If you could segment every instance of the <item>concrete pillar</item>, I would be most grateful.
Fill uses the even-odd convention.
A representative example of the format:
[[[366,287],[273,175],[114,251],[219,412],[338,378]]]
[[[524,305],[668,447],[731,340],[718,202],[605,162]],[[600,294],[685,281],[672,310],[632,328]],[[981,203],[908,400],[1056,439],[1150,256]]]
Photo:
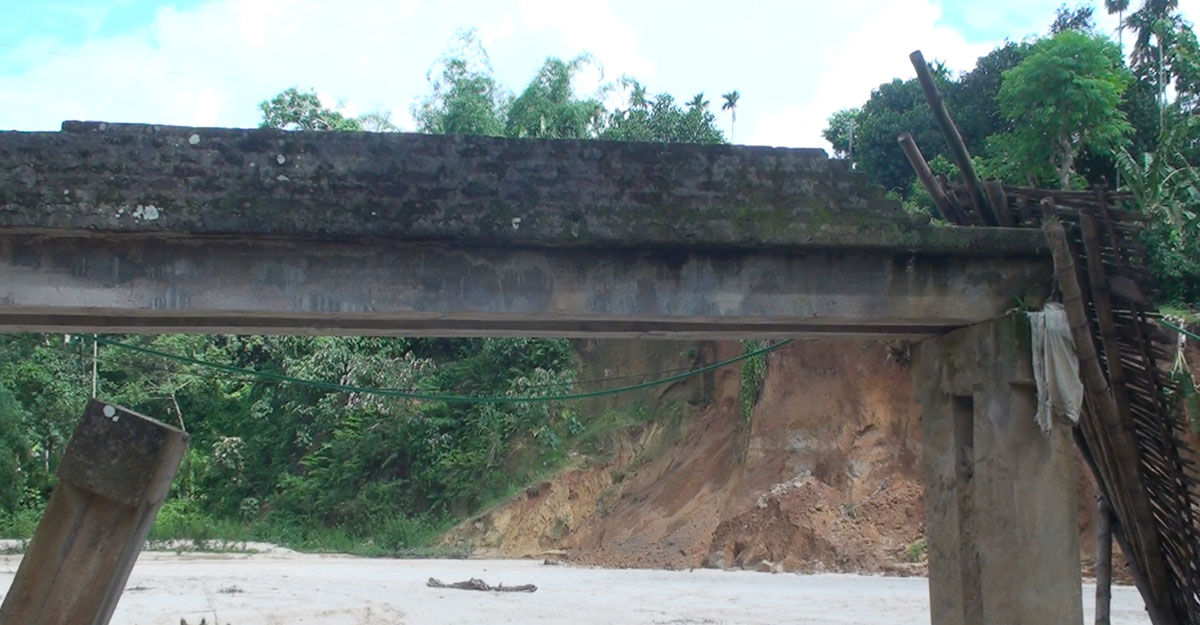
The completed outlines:
[[[0,609],[0,625],[105,625],[110,619],[187,446],[188,434],[133,412],[92,399],[70,441],[58,469],[59,480]]]
[[[964,328],[916,345],[913,356],[914,388],[923,409],[922,423],[931,615],[933,625],[1082,624],[1082,604],[1073,447],[1068,424],[1057,423],[1050,434],[1043,433],[1034,421],[1036,395],[1031,366],[1029,326],[1023,315],[1013,315]]]

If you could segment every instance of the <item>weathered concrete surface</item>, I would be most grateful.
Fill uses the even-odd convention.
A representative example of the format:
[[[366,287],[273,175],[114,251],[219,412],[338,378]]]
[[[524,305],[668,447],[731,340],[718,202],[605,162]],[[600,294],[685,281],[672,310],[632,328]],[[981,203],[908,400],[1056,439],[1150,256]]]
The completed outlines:
[[[252,243],[221,240],[101,239],[62,237],[0,238],[0,326],[29,331],[50,331],[66,328],[129,331],[287,332],[446,335],[487,333],[576,336],[728,336],[861,333],[928,335],[997,314],[1046,281],[1040,264],[1023,259],[891,255],[877,252],[815,251],[807,254],[719,251],[666,252],[619,250],[521,249],[487,247],[453,248],[432,244],[343,244],[273,240]]]
[[[306,133],[67,122],[61,133],[0,133],[0,330],[64,330],[479,335],[739,337],[861,333],[927,335],[995,316],[1049,284],[1049,265],[1041,235],[1034,231],[936,227],[913,220],[860,176],[816,150],[356,133]]]
[[[1051,433],[1045,435],[1035,423],[1035,388],[1031,369],[1029,328],[1024,316],[1015,315],[961,329],[918,345],[914,352],[913,380],[922,409],[927,535],[929,543],[930,605],[933,625],[1082,624],[1078,534],[1073,447],[1068,424],[1056,424]]]
[[[106,625],[110,619],[186,449],[188,434],[133,412],[92,399],[70,441],[58,469],[59,480],[0,609],[0,623],[30,625]]]
[[[818,150],[732,146],[584,141],[534,141],[484,137],[359,133],[325,133],[66,122],[62,132],[0,132],[0,228],[11,231],[33,229],[346,239],[371,238],[542,245],[715,247],[822,246],[986,253],[1040,253],[1046,248],[1040,236],[1021,230],[986,231],[914,225],[895,201],[883,199],[883,190]]]

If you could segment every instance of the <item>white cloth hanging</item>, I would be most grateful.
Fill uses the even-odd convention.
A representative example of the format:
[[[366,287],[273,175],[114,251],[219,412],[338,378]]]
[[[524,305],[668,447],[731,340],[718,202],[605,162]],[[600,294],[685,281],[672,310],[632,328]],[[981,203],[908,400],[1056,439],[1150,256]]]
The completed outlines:
[[[1078,356],[1065,310],[1060,303],[1047,303],[1042,311],[1027,313],[1031,324],[1032,362],[1037,392],[1037,409],[1035,420],[1044,432],[1049,432],[1054,416],[1069,419],[1073,424],[1078,422],[1082,404],[1084,389],[1080,377]]]

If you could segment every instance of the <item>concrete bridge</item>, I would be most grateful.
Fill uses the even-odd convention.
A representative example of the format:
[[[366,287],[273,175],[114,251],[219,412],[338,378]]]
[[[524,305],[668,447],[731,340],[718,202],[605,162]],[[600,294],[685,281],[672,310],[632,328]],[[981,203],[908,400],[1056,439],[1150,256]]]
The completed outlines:
[[[997,316],[1048,284],[1050,264],[1040,232],[945,228],[914,220],[857,174],[817,150],[564,141],[542,142],[488,138],[382,134],[321,134],[67,122],[63,132],[0,134],[0,328],[47,331],[309,333],[332,334],[742,337],[817,334],[931,335]]]
[[[68,122],[58,133],[0,133],[0,331],[289,333],[465,336],[494,335],[707,338],[880,335],[928,338],[915,349],[914,382],[923,403],[933,623],[1081,623],[1073,463],[1066,427],[1044,436],[1036,427],[1027,329],[1020,318],[1003,314],[1022,303],[1039,303],[1051,283],[1051,260],[1039,230],[947,228],[911,216],[855,172],[815,150],[354,133],[333,134]]]

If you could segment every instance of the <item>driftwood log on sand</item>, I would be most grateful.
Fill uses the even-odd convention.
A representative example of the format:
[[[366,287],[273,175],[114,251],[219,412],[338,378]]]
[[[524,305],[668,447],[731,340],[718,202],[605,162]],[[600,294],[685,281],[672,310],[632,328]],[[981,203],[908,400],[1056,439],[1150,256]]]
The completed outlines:
[[[476,578],[472,578],[467,581],[446,584],[435,578],[430,577],[426,585],[433,588],[449,588],[469,590],[504,592],[533,592],[537,590],[536,586],[532,584],[527,584],[515,586],[505,586],[502,584],[493,587],[482,580]]]

